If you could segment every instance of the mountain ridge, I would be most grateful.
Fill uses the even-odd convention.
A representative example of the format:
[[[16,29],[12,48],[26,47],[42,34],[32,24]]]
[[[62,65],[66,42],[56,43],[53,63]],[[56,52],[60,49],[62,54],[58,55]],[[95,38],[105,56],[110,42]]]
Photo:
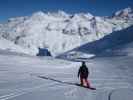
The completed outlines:
[[[128,7],[128,8],[119,11],[115,13],[115,16],[111,17],[103,17],[95,16],[89,13],[85,14],[86,13],[73,14],[75,15],[68,14],[62,11],[58,11],[57,13],[45,13],[41,11],[31,14],[33,15],[23,17],[11,18],[9,19],[7,23],[3,24],[0,24],[0,37],[12,42],[13,43],[29,51],[23,53],[27,53],[31,55],[36,55],[38,52],[38,48],[46,48],[51,52],[53,56],[55,56],[79,46],[89,42],[97,40],[115,31],[121,30],[130,26],[133,25],[133,11],[132,9]],[[126,14],[122,14],[125,13],[126,11]]]

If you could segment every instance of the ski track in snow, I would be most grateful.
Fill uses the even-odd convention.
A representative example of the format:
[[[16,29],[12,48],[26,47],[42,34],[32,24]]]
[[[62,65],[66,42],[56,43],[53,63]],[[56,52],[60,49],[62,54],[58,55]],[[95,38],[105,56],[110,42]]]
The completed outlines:
[[[19,89],[15,92],[13,92],[9,94],[1,96],[0,95],[0,100],[6,100],[14,98],[18,96],[20,96],[34,91],[41,88],[47,86],[45,85],[42,85],[38,86],[30,88],[22,89],[23,90]]]
[[[77,63],[77,64],[65,61],[61,61],[54,59],[53,59],[52,63],[50,63],[50,59],[45,58],[41,58],[31,57],[23,57],[12,55],[8,56],[0,55],[0,100],[30,100],[28,99],[36,100],[38,96],[40,98],[37,100],[42,100],[45,98],[49,100],[55,100],[55,96],[57,100],[88,100],[88,98],[92,100],[99,100],[99,98],[101,98],[100,100],[108,100],[108,95],[112,90],[122,88],[129,88],[133,86],[133,77],[132,79],[133,74],[132,72],[133,70],[131,66],[132,66],[132,57],[114,57],[100,58],[89,60],[88,61],[87,65],[91,73],[89,77],[92,86],[97,88],[97,90],[93,91],[83,88],[71,85],[63,84],[49,80],[41,79],[37,77],[37,75],[48,76],[48,77],[63,81],[64,82],[70,82],[74,83],[79,81],[77,78],[77,72],[79,67],[79,63]],[[71,66],[72,67],[67,67],[67,66]],[[46,63],[49,62],[49,64]],[[52,96],[47,96],[50,95]]]

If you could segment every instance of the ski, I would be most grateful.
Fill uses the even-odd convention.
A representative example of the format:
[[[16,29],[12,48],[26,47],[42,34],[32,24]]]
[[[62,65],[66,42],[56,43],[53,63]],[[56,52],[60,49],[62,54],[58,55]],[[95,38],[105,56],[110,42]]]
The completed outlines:
[[[84,86],[80,84],[77,83],[74,85],[79,86],[85,88],[92,90],[96,90],[96,88]]]

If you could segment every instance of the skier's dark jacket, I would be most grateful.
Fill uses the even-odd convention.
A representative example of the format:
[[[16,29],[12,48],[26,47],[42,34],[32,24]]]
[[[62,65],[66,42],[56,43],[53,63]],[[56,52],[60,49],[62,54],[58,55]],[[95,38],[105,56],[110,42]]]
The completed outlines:
[[[89,72],[88,69],[85,64],[83,65],[79,68],[78,74],[78,78],[80,75],[80,78],[84,78],[87,79],[88,77]]]

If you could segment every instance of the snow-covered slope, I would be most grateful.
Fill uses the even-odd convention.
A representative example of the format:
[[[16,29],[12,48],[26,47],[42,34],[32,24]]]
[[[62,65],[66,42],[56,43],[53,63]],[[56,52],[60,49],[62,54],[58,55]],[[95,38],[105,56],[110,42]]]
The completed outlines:
[[[5,51],[3,50],[13,52],[22,53],[29,54],[33,52],[28,49],[26,49],[18,45],[17,45],[10,41],[6,39],[2,38],[0,38],[0,50],[1,50]]]
[[[133,16],[133,10],[130,8],[126,8],[126,9],[119,11],[114,14],[114,16],[109,17],[105,17],[93,16],[92,14],[88,13],[85,14],[83,13],[71,15],[66,13],[62,11],[60,11],[56,13],[45,13],[41,11],[35,13],[30,16],[21,17],[15,18],[10,18],[5,24],[1,24],[0,27],[0,37],[1,37],[9,41],[10,41],[16,45],[20,46],[22,48],[26,49],[26,52],[24,49],[23,52],[26,53],[28,51],[30,55],[35,55],[38,53],[38,49],[39,47],[44,48],[48,48],[50,52],[51,52],[53,56],[56,55],[60,54],[64,52],[72,49],[76,47],[92,41],[97,40],[114,31],[120,30],[128,27],[133,24],[133,19],[132,14]],[[19,49],[15,51],[20,51]]]
[[[126,56],[120,57],[115,57],[97,58],[89,60],[86,63],[88,67],[90,72],[89,79],[91,83],[91,86],[96,87],[95,91],[69,84],[63,84],[63,82],[70,83],[79,83],[79,78],[78,80],[77,75],[78,69],[81,64],[80,64],[76,62],[70,62],[51,58],[47,58],[31,57],[5,54],[6,55],[0,55],[0,100],[126,100],[132,100],[133,96],[131,91],[133,86],[133,57]],[[44,79],[38,77],[39,75],[42,76],[51,78],[55,80],[55,81]],[[130,94],[131,98],[125,99],[123,99],[123,98],[128,97],[129,97]],[[120,94],[126,91],[124,90],[128,90],[125,94]],[[120,88],[122,92],[117,92]],[[108,99],[110,94],[112,94],[110,99]],[[122,99],[117,98],[119,97],[123,97]]]
[[[89,54],[93,55],[91,54],[98,56],[98,55],[102,55],[106,56],[105,55],[109,56],[117,54],[117,55],[119,54],[120,55],[124,55],[129,54],[127,55],[132,55],[133,45],[132,46],[133,40],[133,26],[131,26],[127,28],[119,31],[114,32],[108,35],[103,38],[90,43],[85,44],[79,47],[73,49],[58,56],[59,57],[63,58],[66,57],[77,56],[78,58],[78,52],[87,53],[89,56]],[[80,58],[80,55],[79,56]]]

